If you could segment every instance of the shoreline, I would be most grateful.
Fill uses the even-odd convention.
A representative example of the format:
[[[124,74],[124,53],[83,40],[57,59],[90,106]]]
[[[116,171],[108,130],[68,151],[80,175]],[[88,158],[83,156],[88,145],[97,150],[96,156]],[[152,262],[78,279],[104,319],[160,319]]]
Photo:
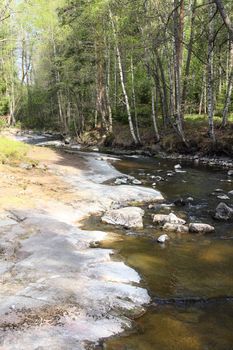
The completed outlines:
[[[181,161],[193,162],[197,165],[198,164],[203,165],[207,165],[211,167],[217,167],[224,168],[228,170],[233,169],[233,160],[230,156],[222,155],[206,155],[201,152],[197,153],[187,154],[179,152],[172,152],[164,151],[158,148],[157,152],[151,147],[144,146],[141,148],[134,148],[127,146],[123,148],[119,145],[116,145],[116,147],[107,147],[99,144],[93,145],[88,145],[80,144],[76,143],[71,140],[66,144],[66,140],[61,140],[63,136],[56,133],[39,133],[31,131],[23,131],[11,129],[11,131],[7,130],[6,135],[10,135],[24,141],[28,138],[31,137],[32,140],[35,135],[37,138],[37,143],[41,139],[41,144],[43,144],[43,138],[49,137],[52,141],[44,140],[44,146],[53,146],[62,150],[69,151],[70,153],[78,151],[101,153],[123,156],[144,156],[154,158],[167,159]],[[18,134],[19,136],[15,136]]]
[[[152,189],[125,185],[112,187],[102,183],[109,179],[121,175],[106,159],[96,159],[96,154],[82,154],[74,156],[53,150],[33,148],[32,154],[41,162],[45,163],[48,168],[45,172],[39,169],[21,170],[20,178],[24,174],[37,179],[49,177],[56,178],[57,184],[64,183],[64,190],[71,194],[66,198],[60,197],[61,186],[54,198],[45,198],[42,192],[35,195],[35,206],[31,208],[21,208],[12,206],[3,212],[7,221],[11,214],[11,221],[3,223],[1,227],[2,233],[0,244],[5,244],[6,238],[10,237],[8,250],[12,250],[14,245],[15,257],[5,256],[10,262],[2,273],[5,280],[4,289],[1,293],[2,302],[0,310],[1,319],[0,330],[0,338],[6,350],[15,350],[13,343],[29,350],[42,346],[51,350],[63,349],[62,344],[66,344],[64,349],[72,349],[75,343],[78,350],[85,349],[86,342],[93,342],[116,335],[130,328],[133,321],[129,314],[140,315],[150,300],[147,290],[140,287],[140,276],[136,271],[123,262],[110,258],[115,252],[109,249],[95,248],[91,247],[92,243],[113,238],[112,234],[99,231],[87,231],[80,227],[84,218],[94,214],[104,212],[112,206],[126,205],[130,200],[150,202],[163,199],[160,193]],[[9,270],[14,272],[15,289],[12,289],[12,280]],[[42,320],[39,328],[33,321],[38,317]],[[30,195],[30,189],[25,189],[22,196]],[[58,326],[55,321],[58,317],[63,326]],[[52,187],[49,187],[47,196],[51,195]],[[9,177],[12,170],[8,167]]]

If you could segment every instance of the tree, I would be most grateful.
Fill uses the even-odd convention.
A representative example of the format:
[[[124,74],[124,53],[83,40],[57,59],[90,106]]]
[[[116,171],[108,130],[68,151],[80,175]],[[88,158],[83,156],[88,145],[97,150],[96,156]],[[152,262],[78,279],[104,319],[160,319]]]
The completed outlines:
[[[233,84],[233,25],[228,14],[227,13],[225,7],[222,2],[221,0],[214,0],[218,9],[219,12],[222,18],[229,35],[230,49],[230,56],[229,79],[227,89],[226,98],[224,107],[223,112],[222,126],[225,127],[227,123],[227,118],[231,99]]]

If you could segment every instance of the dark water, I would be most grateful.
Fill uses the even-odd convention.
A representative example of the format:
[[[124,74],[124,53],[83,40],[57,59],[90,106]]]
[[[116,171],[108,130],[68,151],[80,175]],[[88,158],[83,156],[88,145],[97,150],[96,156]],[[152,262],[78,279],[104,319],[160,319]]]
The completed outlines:
[[[182,164],[183,173],[176,173],[172,176],[168,176],[168,171],[174,171],[174,166],[177,162],[162,160],[125,158],[114,164],[119,171],[132,175],[142,181],[144,185],[149,186],[156,182],[156,187],[164,195],[166,204],[171,205],[176,199],[193,197],[193,201],[189,204],[179,207],[157,208],[146,211],[145,228],[139,237],[131,231],[118,231],[119,241],[108,243],[111,248],[115,248],[120,256],[131,266],[137,270],[142,276],[142,285],[147,288],[155,304],[148,309],[147,313],[136,321],[137,326],[135,332],[108,340],[104,345],[104,349],[111,350],[216,350],[233,350],[233,302],[224,297],[233,295],[233,225],[229,223],[217,222],[212,219],[212,212],[221,200],[216,197],[227,193],[233,189],[233,184],[227,176],[227,171],[195,166],[191,164]],[[156,238],[162,233],[159,228],[152,227],[151,213],[172,212],[186,218],[188,222],[202,222],[214,225],[216,229],[215,233],[206,235],[178,234],[173,234],[169,243],[163,246],[156,243]],[[204,298],[210,302],[185,302],[191,298]],[[184,302],[165,303],[170,298],[176,301],[184,299]],[[154,177],[160,175],[165,181],[156,181]],[[232,205],[233,197],[229,195],[230,199],[224,201]],[[164,304],[157,301],[161,299],[165,300]],[[222,192],[213,192],[217,189]]]

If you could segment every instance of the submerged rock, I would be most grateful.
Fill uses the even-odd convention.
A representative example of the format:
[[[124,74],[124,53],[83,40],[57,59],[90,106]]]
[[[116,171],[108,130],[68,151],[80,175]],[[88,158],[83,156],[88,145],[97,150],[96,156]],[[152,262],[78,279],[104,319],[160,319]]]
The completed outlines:
[[[162,244],[169,240],[169,236],[166,234],[162,235],[157,239],[158,244],[159,243],[163,243]]]
[[[189,197],[185,199],[183,198],[177,198],[175,201],[174,199],[174,204],[178,207],[183,207],[188,204],[194,201],[193,197]]]
[[[174,201],[175,206],[180,206],[181,207],[186,205],[187,203],[185,199],[181,198],[177,199]]]
[[[140,208],[132,207],[124,207],[126,208],[114,209],[116,210],[111,210],[105,213],[103,217],[101,218],[102,222],[107,223],[113,225],[118,225],[123,226],[127,228],[143,228],[143,220],[144,212],[145,211]]]
[[[229,175],[227,176],[233,176],[233,170],[229,170],[227,174]]]
[[[217,207],[215,213],[214,218],[218,220],[225,220],[223,221],[233,220],[233,209],[226,204],[227,203],[221,202]]]
[[[189,232],[192,233],[210,233],[215,231],[215,228],[212,226],[208,224],[200,223],[190,223],[189,226]]]
[[[179,224],[175,224],[167,223],[163,226],[163,230],[171,232],[184,233],[188,233],[189,229],[188,226]]]
[[[153,220],[154,223],[163,224],[167,223],[174,224],[179,224],[183,225],[187,222],[186,221],[176,216],[175,214],[171,213],[168,215],[162,214],[158,214],[154,215]]]

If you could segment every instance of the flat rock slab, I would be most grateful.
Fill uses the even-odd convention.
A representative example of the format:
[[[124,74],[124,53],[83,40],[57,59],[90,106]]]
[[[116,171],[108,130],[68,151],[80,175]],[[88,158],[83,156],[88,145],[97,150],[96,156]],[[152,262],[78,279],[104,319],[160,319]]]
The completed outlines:
[[[0,346],[5,350],[33,350],[37,349],[50,350],[67,349],[65,350],[85,349],[85,341],[97,342],[101,337],[108,337],[120,333],[131,325],[130,319],[126,317],[127,313],[141,314],[144,305],[150,301],[150,297],[145,289],[139,287],[140,277],[138,273],[123,263],[111,260],[112,250],[98,248],[90,249],[90,242],[104,240],[108,234],[97,231],[84,231],[70,224],[62,222],[41,211],[40,212],[30,211],[27,218],[23,221],[0,229],[0,244],[8,247],[0,257],[1,277],[4,282],[0,290]],[[17,211],[17,216],[25,216],[24,212]],[[8,258],[9,264],[4,260]]]
[[[113,225],[119,225],[128,228],[143,228],[143,220],[144,212],[145,211],[140,208],[132,207],[124,207],[126,208],[114,209],[116,210],[111,210],[105,213],[101,220],[103,221],[101,222],[107,223]]]

